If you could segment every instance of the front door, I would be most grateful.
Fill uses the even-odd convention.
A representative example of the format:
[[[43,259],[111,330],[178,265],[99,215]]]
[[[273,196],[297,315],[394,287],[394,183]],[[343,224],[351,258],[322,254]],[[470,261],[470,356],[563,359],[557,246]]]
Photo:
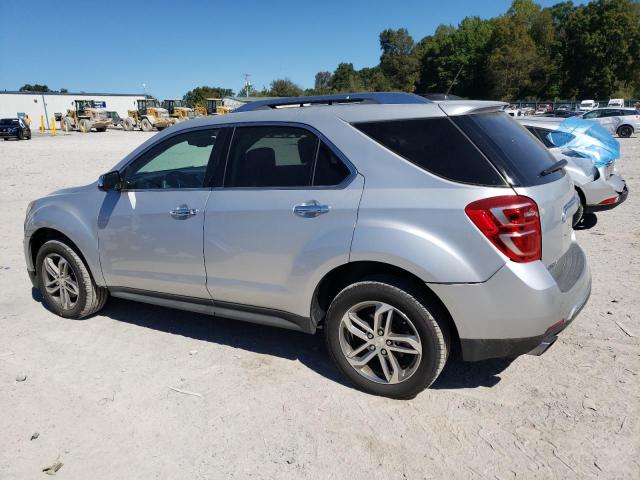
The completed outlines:
[[[98,220],[100,260],[104,276],[108,286],[190,297],[210,299],[207,289],[203,253],[204,210],[211,190],[205,187],[207,167],[213,154],[218,131],[209,129],[179,134],[162,141],[133,161],[123,173],[123,187],[121,191],[108,193]]]
[[[229,303],[280,310],[308,317],[310,309],[309,298],[318,281],[317,273],[347,262],[364,181],[329,145],[307,129],[287,126],[256,126],[235,128],[228,158],[223,188],[214,189],[207,203],[204,245],[208,287],[215,304]]]

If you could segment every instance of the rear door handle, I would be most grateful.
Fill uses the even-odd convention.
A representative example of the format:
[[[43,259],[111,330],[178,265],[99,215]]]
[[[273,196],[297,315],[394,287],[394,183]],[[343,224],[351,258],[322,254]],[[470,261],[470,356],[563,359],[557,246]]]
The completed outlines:
[[[294,206],[293,210],[294,214],[304,218],[313,218],[326,213],[330,211],[330,205],[323,205],[314,200],[308,202],[302,203]]]
[[[176,219],[185,219],[195,215],[200,211],[197,209],[192,209],[185,205],[180,205],[182,206],[177,207],[169,212],[172,217]]]

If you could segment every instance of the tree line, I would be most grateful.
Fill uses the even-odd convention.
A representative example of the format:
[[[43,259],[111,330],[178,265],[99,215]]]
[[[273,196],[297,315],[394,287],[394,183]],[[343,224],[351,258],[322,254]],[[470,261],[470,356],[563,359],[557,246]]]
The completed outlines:
[[[321,71],[316,74],[314,87],[306,90],[287,78],[274,80],[268,87],[261,90],[240,91],[238,95],[279,96],[293,96],[363,91],[403,91],[421,94],[449,92],[458,96],[477,99],[524,100],[640,98],[640,3],[636,0],[596,0],[580,6],[568,0],[544,9],[532,0],[515,0],[503,15],[489,19],[466,17],[457,26],[440,25],[433,34],[416,41],[405,28],[384,30],[379,36],[381,55],[378,65],[357,70],[351,62],[340,63],[333,72]],[[184,97],[192,100],[191,91]]]

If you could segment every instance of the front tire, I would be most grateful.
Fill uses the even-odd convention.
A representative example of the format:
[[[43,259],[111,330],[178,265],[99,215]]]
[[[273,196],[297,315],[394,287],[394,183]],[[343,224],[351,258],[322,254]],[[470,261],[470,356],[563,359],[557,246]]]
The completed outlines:
[[[389,277],[378,280],[357,282],[343,289],[333,300],[327,314],[325,328],[326,342],[332,358],[340,371],[360,389],[368,393],[399,399],[412,398],[433,383],[444,368],[449,352],[449,337],[445,321],[445,314],[437,303],[414,292],[411,288]]]
[[[108,296],[108,291],[104,288],[98,287],[93,280],[88,269],[78,254],[64,242],[57,240],[49,240],[41,247],[36,258],[36,266],[38,274],[38,287],[43,296],[46,306],[58,315],[67,318],[80,319],[93,314],[103,308]]]
[[[142,131],[147,132],[148,132],[152,131],[153,127],[153,126],[150,121],[146,118],[143,118],[141,122],[141,127]]]

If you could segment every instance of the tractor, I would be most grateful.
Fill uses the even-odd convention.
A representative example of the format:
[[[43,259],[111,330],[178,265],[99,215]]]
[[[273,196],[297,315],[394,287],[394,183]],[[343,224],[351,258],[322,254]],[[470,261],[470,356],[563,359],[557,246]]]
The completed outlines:
[[[104,132],[112,122],[107,113],[104,109],[98,108],[93,100],[75,100],[71,103],[74,105],[74,109],[68,109],[66,115],[60,119],[61,129],[67,132],[74,130],[78,130],[86,134],[94,128],[97,132]]]
[[[137,110],[128,110],[128,116],[123,121],[123,129],[129,132],[135,128],[139,128],[143,131],[152,131],[154,127],[159,131],[171,126],[174,122],[166,109],[161,107],[157,99],[152,98],[148,98],[143,100],[137,100]]]
[[[220,98],[206,98],[206,105],[207,115],[217,115],[229,113],[231,112],[231,109],[223,105],[223,100]]]
[[[190,119],[195,117],[195,113],[193,109],[188,107],[183,100],[167,99],[169,100],[163,100],[162,105],[163,108],[167,109],[169,116],[173,119],[174,123],[179,123]]]

